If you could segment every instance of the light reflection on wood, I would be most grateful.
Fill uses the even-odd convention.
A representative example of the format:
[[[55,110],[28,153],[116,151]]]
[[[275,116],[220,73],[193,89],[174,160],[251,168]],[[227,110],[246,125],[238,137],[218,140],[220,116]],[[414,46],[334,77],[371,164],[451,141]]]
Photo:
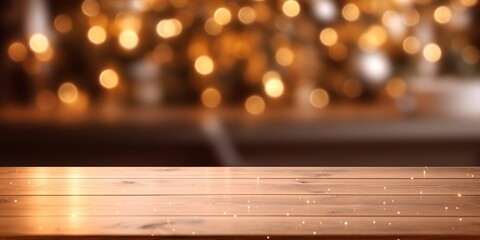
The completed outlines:
[[[282,237],[306,238],[363,239],[477,239],[480,235],[480,183],[478,177],[479,168],[233,168],[0,168],[0,237],[18,237],[17,239],[60,236],[75,236],[95,238],[129,236],[134,238],[157,236],[187,238],[197,235],[202,239],[230,237],[243,239],[260,239]]]

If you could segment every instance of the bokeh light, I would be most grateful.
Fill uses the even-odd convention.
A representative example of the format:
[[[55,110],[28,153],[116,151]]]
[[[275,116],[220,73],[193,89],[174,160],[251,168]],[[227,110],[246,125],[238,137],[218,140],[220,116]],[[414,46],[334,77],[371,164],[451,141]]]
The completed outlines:
[[[379,25],[375,25],[375,26],[370,27],[366,32],[361,35],[358,43],[360,48],[365,51],[375,50],[381,46],[386,42],[388,38],[388,34],[384,27],[383,27]]]
[[[88,35],[88,39],[93,43],[98,45],[99,44],[104,43],[107,37],[107,34],[104,28],[100,26],[94,26],[90,28],[87,34]]]
[[[219,91],[217,89],[213,88],[208,88],[203,91],[201,96],[201,100],[204,105],[209,108],[215,108],[219,106],[221,102],[221,95]]]
[[[411,27],[417,25],[420,19],[420,16],[417,10],[412,8],[413,9],[409,9],[403,13],[402,18],[402,22],[406,25]]]
[[[421,44],[419,39],[417,37],[413,36],[409,36],[403,40],[403,50],[409,54],[414,54],[419,52],[421,48]]]
[[[68,16],[63,14],[59,14],[54,20],[54,26],[57,31],[61,33],[67,33],[71,31],[73,26],[73,24],[72,19]]]
[[[130,50],[136,48],[138,44],[139,40],[138,36],[136,32],[132,30],[125,30],[121,32],[121,33],[118,40],[120,45],[124,48],[128,50]]]
[[[181,34],[182,30],[182,24],[176,19],[165,19],[167,20],[162,20],[157,24],[156,29],[158,35],[164,38],[169,38],[177,36]]]
[[[82,10],[84,14],[90,17],[96,16],[99,12],[100,11],[100,7],[99,3],[95,0],[85,0],[82,4]]]
[[[385,54],[381,52],[369,52],[361,55],[358,61],[358,65],[361,75],[371,84],[377,84],[382,82],[386,80],[390,75],[392,71],[392,67],[389,60]]]
[[[283,94],[284,90],[284,85],[282,81],[280,79],[276,78],[272,78],[268,80],[267,81],[264,88],[267,95],[273,98],[275,98],[279,97]]]
[[[407,86],[404,80],[400,78],[394,78],[390,80],[389,80],[386,85],[386,90],[387,94],[393,98],[399,98],[405,95],[407,90]]]
[[[102,71],[99,76],[99,81],[101,85],[105,88],[110,89],[114,88],[118,85],[119,81],[119,78],[117,73],[112,69],[106,69]]]
[[[195,60],[195,70],[202,75],[207,75],[212,73],[214,69],[214,64],[213,60],[209,57],[204,55],[199,57]]]
[[[256,14],[255,10],[251,7],[246,6],[248,7],[243,7],[239,10],[238,15],[239,20],[243,23],[245,24],[249,24],[253,23],[256,19]]]
[[[449,7],[445,6],[439,6],[434,12],[434,17],[437,22],[441,24],[444,24],[449,22],[450,21],[452,17],[452,13]]]
[[[29,41],[29,45],[32,51],[33,51],[36,53],[42,53],[47,51],[49,47],[49,42],[46,36],[42,34],[34,34],[30,39]]]
[[[205,22],[204,27],[205,31],[210,35],[215,36],[221,33],[223,28],[222,25],[218,24],[213,18],[210,18]]]
[[[313,106],[316,108],[325,108],[329,103],[330,99],[329,95],[324,89],[318,88],[319,89],[314,89],[311,93],[309,97],[309,100],[312,106]]]
[[[429,43],[431,44],[427,44],[423,49],[423,55],[426,60],[430,62],[435,62],[439,61],[442,55],[442,53],[441,49],[438,45],[434,43]]]
[[[298,2],[294,0],[288,0],[283,3],[282,8],[283,13],[288,17],[296,17],[300,12],[300,6]]]
[[[222,8],[224,7],[220,8],[215,11],[213,19],[220,25],[226,25],[230,22],[232,18],[231,13],[227,8]]]
[[[291,65],[294,59],[294,55],[292,51],[288,48],[284,47],[285,48],[280,48],[276,53],[276,59],[277,63],[283,66],[286,66]]]
[[[351,21],[356,21],[360,16],[360,9],[353,3],[349,3],[345,5],[342,10],[342,15],[346,20]]]
[[[24,44],[23,44],[19,42],[15,42],[11,44],[8,49],[8,54],[11,60],[15,61],[16,62],[20,62],[24,61],[27,57],[28,51],[27,53],[27,49]]]
[[[52,3],[36,8],[41,14],[27,14],[17,33],[7,34],[4,48],[7,61],[4,67],[9,82],[1,93],[6,96],[3,102],[33,103],[41,91],[53,93],[58,101],[56,84],[72,77],[82,88],[78,98],[86,99],[95,105],[103,101],[128,105],[165,105],[178,103],[195,105],[195,100],[208,108],[216,108],[216,97],[221,105],[227,107],[246,103],[248,96],[259,96],[271,109],[312,105],[309,101],[314,89],[321,89],[327,93],[329,104],[386,101],[397,104],[391,106],[399,111],[407,93],[416,101],[414,79],[425,77],[435,79],[450,76],[454,79],[477,78],[479,74],[478,65],[480,61],[479,43],[474,31],[478,20],[478,0],[433,1],[429,0],[359,1],[312,0],[251,1],[241,2],[219,1],[155,0],[122,2],[91,0],[82,0],[75,3]]]
[[[319,20],[325,22],[331,22],[335,20],[337,16],[338,11],[334,0],[315,0],[311,2],[313,6],[312,8],[314,16]]]
[[[265,110],[266,107],[265,102],[261,97],[257,95],[253,95],[248,98],[247,99],[245,103],[245,108],[249,114],[257,115],[262,114]]]
[[[328,46],[332,46],[336,43],[338,39],[338,35],[336,31],[334,29],[330,28],[326,28],[322,30],[319,37],[320,37],[320,41],[325,45]]]
[[[68,82],[61,85],[58,90],[58,96],[61,101],[65,103],[70,104],[76,102],[78,98],[79,94],[77,87],[72,83],[70,82]]]

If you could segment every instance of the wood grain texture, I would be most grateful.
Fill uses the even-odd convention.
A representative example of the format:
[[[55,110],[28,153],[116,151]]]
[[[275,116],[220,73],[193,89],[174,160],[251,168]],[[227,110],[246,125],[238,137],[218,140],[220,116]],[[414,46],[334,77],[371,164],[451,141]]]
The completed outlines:
[[[196,194],[227,195],[278,194],[333,194],[337,195],[348,194],[387,195],[435,195],[454,196],[458,194],[467,195],[480,195],[480,179],[348,179],[225,179],[220,179],[14,179],[0,179],[0,192],[4,195],[192,195]]]
[[[0,168],[0,238],[25,239],[43,239],[72,237],[72,239],[147,239],[157,237],[163,239],[383,239],[480,239],[480,180],[479,168],[259,168],[61,168]]]
[[[231,195],[227,196],[207,195],[187,195],[183,196],[20,196],[0,197],[0,217],[11,216],[127,216],[151,215],[160,216],[234,216],[284,216],[288,213],[291,216],[437,216],[473,216],[480,217],[480,198],[475,196],[450,197],[440,196],[357,196],[329,195],[323,196],[301,195]]]
[[[220,217],[170,217],[152,216],[130,217],[106,217],[8,217],[8,221],[1,221],[0,225],[3,235],[8,236],[23,235],[27,233],[31,235],[139,235],[206,235],[217,236],[240,235],[285,236],[320,235],[360,235],[364,234],[375,235],[389,235],[397,237],[404,235],[480,235],[480,218],[474,217],[464,217],[461,222],[457,217],[328,217],[235,217],[230,216]]]
[[[413,167],[397,167],[393,168],[383,167],[276,167],[169,167],[97,167],[93,168],[89,167],[2,167],[0,170],[0,178],[6,179],[25,178],[31,179],[42,178],[71,178],[75,179],[90,178],[113,178],[117,179],[130,178],[173,179],[185,178],[186,179],[196,178],[214,179],[218,178],[229,179],[245,178],[249,179],[264,178],[270,178],[274,179],[283,178],[303,179],[312,178],[339,178],[344,179],[357,178],[366,179],[377,178],[396,179],[401,178],[405,179],[416,178],[457,178],[461,179],[476,178],[480,178],[480,167],[455,167],[451,168],[441,167],[427,167],[423,168]]]
[[[191,240],[223,240],[227,239],[232,240],[264,240],[268,239],[283,240],[293,240],[291,239],[300,240],[308,239],[325,240],[393,240],[401,238],[392,238],[392,236],[367,235],[345,236],[335,236],[323,235],[301,236],[235,236],[231,235],[227,236],[200,236],[196,235],[192,236],[163,236],[159,235],[138,237],[139,236],[111,236],[107,235],[97,236],[68,236],[68,238],[61,236],[55,237],[37,235],[33,237],[21,237],[16,236],[8,237],[8,239],[23,240],[33,240],[31,239],[40,240],[62,239],[79,240],[100,240],[121,239],[119,240],[146,239]],[[402,235],[401,239],[406,240],[453,240],[451,239],[460,240],[478,240],[478,236],[458,235],[451,234],[453,235],[437,236],[427,236],[429,235],[418,236]]]

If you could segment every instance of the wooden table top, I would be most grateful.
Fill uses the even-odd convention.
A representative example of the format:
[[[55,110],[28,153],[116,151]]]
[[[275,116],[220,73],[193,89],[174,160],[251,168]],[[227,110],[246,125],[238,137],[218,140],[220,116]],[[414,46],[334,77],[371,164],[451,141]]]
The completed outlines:
[[[0,167],[0,238],[24,239],[62,237],[68,236],[74,239],[136,239],[157,237],[169,239],[274,239],[480,239],[480,168],[321,168],[223,167],[95,167]]]

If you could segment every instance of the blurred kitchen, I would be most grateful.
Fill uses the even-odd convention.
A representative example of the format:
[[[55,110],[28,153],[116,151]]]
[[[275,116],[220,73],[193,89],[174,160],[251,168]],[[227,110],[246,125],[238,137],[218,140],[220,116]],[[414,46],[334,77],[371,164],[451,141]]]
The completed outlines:
[[[480,7],[476,0],[253,0],[249,1],[217,0],[5,0],[0,2],[0,166],[40,165],[79,166],[83,165],[174,166],[227,166],[476,166],[480,166],[480,30]]]

